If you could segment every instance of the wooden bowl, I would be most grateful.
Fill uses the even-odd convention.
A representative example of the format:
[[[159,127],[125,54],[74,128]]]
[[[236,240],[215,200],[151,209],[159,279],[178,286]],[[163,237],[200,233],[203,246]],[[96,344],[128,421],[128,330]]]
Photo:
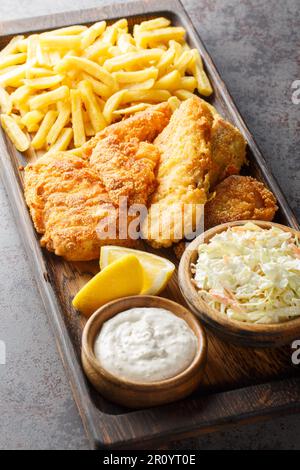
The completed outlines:
[[[233,226],[243,225],[248,222],[252,222],[265,229],[269,229],[273,226],[294,234],[300,236],[300,233],[289,227],[271,222],[255,221],[238,221],[219,225],[205,232],[189,244],[181,259],[179,267],[179,285],[182,293],[190,308],[203,322],[208,328],[224,340],[246,347],[278,347],[291,342],[295,339],[300,337],[300,317],[292,320],[283,322],[279,324],[255,324],[237,321],[229,318],[207,304],[204,300],[200,298],[194,285],[191,280],[192,279],[191,264],[196,262],[198,255],[198,246],[202,243],[208,242],[213,236]]]
[[[207,344],[205,332],[194,315],[181,305],[165,298],[144,295],[124,298],[108,303],[93,314],[84,328],[82,342],[82,361],[85,372],[88,378],[93,385],[103,396],[112,401],[131,408],[141,408],[150,407],[176,401],[183,398],[191,393],[198,387],[202,377],[207,355]],[[166,380],[150,383],[138,383],[127,381],[112,374],[102,368],[94,353],[95,340],[104,322],[121,312],[134,307],[146,307],[165,308],[186,321],[195,334],[198,340],[198,348],[196,356],[190,366],[179,374]]]

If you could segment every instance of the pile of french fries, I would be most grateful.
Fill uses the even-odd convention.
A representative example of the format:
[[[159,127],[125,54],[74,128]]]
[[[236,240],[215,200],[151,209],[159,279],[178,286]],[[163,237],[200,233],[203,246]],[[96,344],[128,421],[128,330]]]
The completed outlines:
[[[108,26],[104,20],[90,26],[76,25],[38,34],[33,34],[28,37],[16,35],[0,53],[0,89],[1,125],[19,151],[25,151],[30,148],[50,152],[79,148],[91,137],[112,123],[136,112],[143,110],[152,104],[169,100],[174,107],[181,101],[191,97],[196,89],[200,95],[209,96],[213,90],[205,73],[199,52],[195,49],[191,49],[185,41],[185,30],[181,27],[172,27],[169,20],[165,18],[156,18],[134,26],[132,34],[128,33],[128,24],[126,19],[122,19]]]

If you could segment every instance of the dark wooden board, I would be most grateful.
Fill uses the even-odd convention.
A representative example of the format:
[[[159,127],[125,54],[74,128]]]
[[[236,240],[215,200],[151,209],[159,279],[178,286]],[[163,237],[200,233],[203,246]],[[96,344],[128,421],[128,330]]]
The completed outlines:
[[[80,355],[81,335],[85,320],[70,306],[75,292],[97,271],[97,263],[68,263],[57,257],[41,250],[38,238],[33,227],[23,196],[22,174],[19,170],[19,164],[25,164],[32,155],[25,158],[16,151],[2,132],[0,138],[1,157],[0,161],[1,173],[44,303],[53,327],[58,346],[84,425],[93,448],[115,448],[142,447],[169,440],[215,431],[229,425],[248,422],[300,409],[300,385],[299,370],[291,365],[291,351],[289,347],[272,350],[259,350],[243,349],[223,342],[209,333],[209,353],[205,379],[200,389],[191,397],[175,404],[147,410],[131,411],[108,402],[92,389],[86,379],[81,366]],[[90,23],[104,19],[109,20],[127,17],[131,24],[155,16],[167,16],[176,24],[181,24],[188,30],[188,42],[200,51],[215,92],[210,100],[222,115],[238,127],[248,141],[248,158],[250,163],[245,171],[263,181],[273,190],[277,197],[280,209],[275,221],[298,228],[298,224],[281,191],[269,170],[252,136],[240,115],[205,48],[180,2],[176,0],[146,0],[116,5],[9,22],[0,22],[0,49],[4,46],[13,35],[45,30],[71,24]],[[163,295],[183,303],[175,275]],[[175,259],[170,251],[159,251],[163,255]]]

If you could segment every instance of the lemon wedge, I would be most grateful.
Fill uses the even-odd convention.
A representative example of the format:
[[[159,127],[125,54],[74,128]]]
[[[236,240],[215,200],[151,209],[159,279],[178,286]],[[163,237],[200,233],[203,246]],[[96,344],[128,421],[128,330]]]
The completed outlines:
[[[100,268],[103,269],[110,265],[110,264],[123,257],[130,254],[135,255],[143,268],[144,274],[144,280],[143,287],[140,294],[154,295],[158,294],[165,288],[175,269],[175,265],[167,259],[161,257],[147,252],[116,246],[104,246],[101,248],[100,263]]]
[[[73,306],[78,310],[88,317],[101,306],[110,301],[123,297],[140,294],[143,287],[143,280],[144,278],[143,269],[137,257],[132,254],[127,254],[121,258],[117,259],[105,267],[94,277],[78,292],[73,301]]]

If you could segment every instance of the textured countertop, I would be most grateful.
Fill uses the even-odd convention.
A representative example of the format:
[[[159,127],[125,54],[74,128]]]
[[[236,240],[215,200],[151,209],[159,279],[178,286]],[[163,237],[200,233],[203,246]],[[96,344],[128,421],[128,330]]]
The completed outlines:
[[[299,150],[300,146],[299,117],[300,106],[292,103],[292,81],[300,79],[299,44],[300,39],[299,16],[299,0],[182,0],[185,5],[248,125],[256,139],[296,214],[300,220],[300,167]],[[17,230],[3,186],[0,181],[0,283],[2,294],[0,298],[0,340],[5,341],[7,350],[7,364],[0,366],[0,449],[87,449],[88,445],[78,412],[74,402],[46,315],[23,249],[21,237]],[[173,449],[300,449],[300,414],[259,424],[241,427],[191,440],[174,443]],[[97,6],[109,0],[0,0],[0,19],[5,20]]]

